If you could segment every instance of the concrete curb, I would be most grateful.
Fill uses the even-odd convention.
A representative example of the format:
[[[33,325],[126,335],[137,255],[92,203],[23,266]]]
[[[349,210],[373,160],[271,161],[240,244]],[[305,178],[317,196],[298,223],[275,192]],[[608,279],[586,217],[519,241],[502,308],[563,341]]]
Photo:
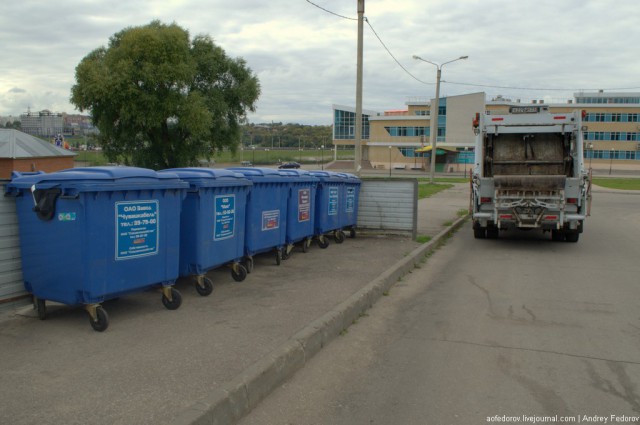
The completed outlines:
[[[204,398],[172,418],[171,423],[177,425],[230,425],[235,423],[257,406],[264,398],[287,380],[318,352],[351,325],[382,296],[404,275],[415,268],[429,252],[436,249],[441,242],[461,227],[469,216],[463,216],[438,234],[431,241],[416,248],[404,258],[396,263],[384,273],[322,316],[303,328],[282,345],[267,356],[255,363],[220,389],[214,389]]]

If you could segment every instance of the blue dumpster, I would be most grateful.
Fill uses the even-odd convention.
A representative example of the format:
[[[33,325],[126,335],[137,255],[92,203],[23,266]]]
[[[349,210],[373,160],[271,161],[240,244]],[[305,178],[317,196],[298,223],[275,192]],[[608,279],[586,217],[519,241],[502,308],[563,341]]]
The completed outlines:
[[[341,228],[350,232],[350,237],[354,238],[356,235],[355,227],[357,223],[359,193],[361,185],[361,180],[356,175],[349,173],[338,173],[344,178],[343,196],[343,200],[341,208],[339,212]]]
[[[104,331],[108,326],[108,315],[99,303],[129,293],[141,291],[156,285],[162,286],[162,301],[167,309],[177,309],[181,303],[181,294],[172,286],[178,276],[179,228],[181,201],[188,184],[182,181],[174,174],[159,174],[152,170],[129,167],[97,167],[70,169],[48,174],[44,173],[14,174],[13,179],[7,186],[5,194],[16,197],[25,289],[33,294],[39,317],[44,320],[46,313],[45,299],[72,305],[83,304],[89,313],[91,326],[97,331]]]
[[[287,191],[288,187],[287,177],[281,176],[277,169],[263,168],[238,167],[228,169],[242,174],[254,184],[248,197],[246,214],[245,235],[245,265],[249,273],[253,270],[253,255],[260,253],[275,251],[277,264],[280,265],[283,255],[283,248],[286,242],[287,205],[288,197]]]
[[[306,252],[315,234],[314,224],[315,214],[315,201],[318,179],[305,170],[293,169],[283,169],[278,172],[287,178],[289,187],[288,192],[286,235],[286,249],[283,255],[285,258],[289,256],[295,243],[301,242],[303,252]]]
[[[338,173],[326,171],[311,171],[310,174],[319,179],[316,198],[315,234],[318,239],[318,243],[321,248],[325,248],[329,245],[325,237],[326,233],[333,233],[336,242],[341,243],[345,240],[345,234],[341,231],[343,221],[340,214],[344,202],[345,176]]]
[[[198,293],[204,296],[211,294],[214,283],[204,274],[209,270],[230,263],[232,277],[237,281],[243,281],[248,273],[240,262],[244,255],[245,221],[246,202],[252,183],[240,173],[222,169],[196,168],[180,168],[159,171],[159,174],[173,173],[190,186],[183,201],[180,223],[180,259],[179,264],[180,276],[196,276],[195,286]]]

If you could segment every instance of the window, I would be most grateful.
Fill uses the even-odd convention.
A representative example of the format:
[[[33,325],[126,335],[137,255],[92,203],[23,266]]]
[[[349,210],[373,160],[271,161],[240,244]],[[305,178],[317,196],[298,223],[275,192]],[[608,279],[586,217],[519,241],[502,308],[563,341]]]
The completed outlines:
[[[356,114],[353,112],[338,110],[334,110],[334,139],[355,139],[355,120]],[[362,139],[369,139],[369,116],[364,114],[362,116]]]

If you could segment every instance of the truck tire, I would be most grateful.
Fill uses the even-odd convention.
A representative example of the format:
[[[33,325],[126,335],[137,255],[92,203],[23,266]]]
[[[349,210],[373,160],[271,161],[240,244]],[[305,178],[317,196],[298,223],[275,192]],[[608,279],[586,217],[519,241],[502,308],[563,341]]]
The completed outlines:
[[[486,230],[486,237],[489,239],[498,239],[499,235],[499,229],[495,226],[488,226]]]
[[[580,234],[577,232],[569,232],[565,234],[566,241],[569,242],[575,243],[578,242]]]
[[[477,239],[484,239],[486,236],[486,228],[485,228],[478,226],[474,226],[473,230],[474,232],[474,237]]]
[[[564,241],[565,239],[565,235],[563,231],[554,229],[553,228],[551,238],[552,236],[552,241],[559,242]]]

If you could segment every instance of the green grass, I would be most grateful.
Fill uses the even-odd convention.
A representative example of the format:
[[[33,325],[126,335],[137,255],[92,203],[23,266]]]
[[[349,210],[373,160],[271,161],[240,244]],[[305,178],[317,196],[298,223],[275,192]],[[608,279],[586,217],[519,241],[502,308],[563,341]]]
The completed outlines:
[[[640,190],[640,178],[593,178],[593,184],[598,186],[615,189],[632,190]]]
[[[433,184],[428,183],[424,184],[418,184],[418,199],[428,198],[428,197],[432,196],[437,193],[450,188],[453,187],[453,184],[441,183],[435,183]]]
[[[75,162],[83,162],[90,166],[97,166],[106,165],[108,162],[104,154],[100,151],[76,151],[77,154],[75,158]]]
[[[431,236],[423,235],[418,235],[416,238],[416,242],[423,244],[429,242],[432,238]]]
[[[435,178],[435,183],[467,183],[469,182],[469,178],[457,177],[442,177],[440,178]],[[421,183],[430,182],[430,178],[420,178],[418,179],[419,183]]]

